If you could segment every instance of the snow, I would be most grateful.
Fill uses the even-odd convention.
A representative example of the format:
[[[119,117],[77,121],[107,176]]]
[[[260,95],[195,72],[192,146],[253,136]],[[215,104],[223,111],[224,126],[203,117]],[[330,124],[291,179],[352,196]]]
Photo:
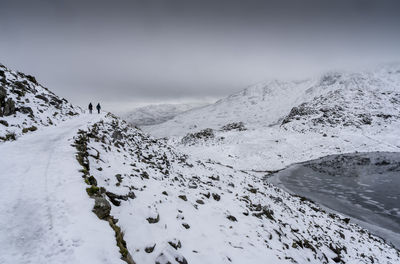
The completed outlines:
[[[88,115],[82,115],[53,127],[42,128],[13,142],[7,142],[0,145],[0,182],[0,227],[0,263],[120,263],[118,249],[115,244],[114,234],[105,222],[99,221],[91,211],[94,202],[85,193],[84,184],[78,172],[79,168],[75,158],[75,149],[70,146],[72,138],[78,130],[99,120],[102,116]]]

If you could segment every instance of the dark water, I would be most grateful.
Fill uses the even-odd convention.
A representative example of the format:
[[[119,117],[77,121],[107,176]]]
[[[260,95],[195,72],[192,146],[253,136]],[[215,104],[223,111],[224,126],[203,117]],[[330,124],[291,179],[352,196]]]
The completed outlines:
[[[323,158],[294,165],[278,173],[268,180],[292,192],[307,197],[331,209],[349,216],[374,233],[393,243],[396,247],[400,249],[400,153],[378,152],[358,153],[327,156]]]

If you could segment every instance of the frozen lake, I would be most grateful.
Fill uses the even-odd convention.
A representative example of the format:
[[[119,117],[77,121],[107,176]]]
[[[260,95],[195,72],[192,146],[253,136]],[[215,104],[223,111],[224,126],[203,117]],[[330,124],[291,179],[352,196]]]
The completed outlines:
[[[334,155],[294,165],[267,179],[269,181],[291,192],[308,198],[337,212],[350,216],[351,220],[368,229],[373,233],[393,243],[396,247],[400,249],[400,153],[378,152],[361,153]]]

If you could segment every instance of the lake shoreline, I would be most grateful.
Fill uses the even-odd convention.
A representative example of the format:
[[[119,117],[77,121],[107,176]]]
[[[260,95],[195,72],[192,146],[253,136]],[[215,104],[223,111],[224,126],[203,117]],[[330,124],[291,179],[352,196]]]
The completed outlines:
[[[373,152],[369,153],[357,153],[338,155],[332,155],[315,160],[294,164],[276,173],[269,175],[265,180],[290,193],[296,195],[301,195],[315,202],[327,211],[341,215],[350,218],[352,222],[357,224],[368,230],[373,234],[391,243],[398,249],[400,249],[400,233],[398,232],[400,225],[396,220],[396,216],[388,216],[378,210],[374,212],[371,208],[365,205],[369,200],[364,197],[357,189],[351,190],[352,185],[350,184],[353,181],[362,187],[366,186],[371,187],[363,183],[365,177],[362,173],[371,169],[377,164],[384,163],[380,160],[383,159],[387,163],[395,164],[390,169],[396,168],[395,173],[396,180],[399,178],[397,172],[400,162],[400,153],[382,152]],[[329,162],[334,159],[341,159],[343,157],[357,160],[354,166],[350,166],[350,175],[356,174],[356,177],[346,175],[340,168],[334,173],[324,177],[306,167],[311,167],[324,162],[329,164],[329,170],[332,170],[333,165]],[[334,178],[334,183],[328,182],[328,190],[322,190],[323,181],[332,180],[328,177]],[[366,157],[373,157],[367,165],[359,162],[361,156],[363,161],[367,160]],[[382,177],[381,172],[377,175],[372,174],[370,181],[375,182],[377,177]],[[351,202],[355,195],[360,195],[355,198],[363,201],[361,203]],[[339,185],[341,180],[345,183],[350,183],[345,186]],[[352,199],[346,199],[346,192],[350,195]],[[324,171],[317,167],[318,172]],[[361,170],[353,170],[354,168],[361,168]],[[343,161],[349,163],[349,159]],[[366,191],[371,192],[368,188]],[[396,191],[395,195],[399,196]],[[307,165],[312,163],[312,166]],[[342,192],[344,188],[345,192]]]

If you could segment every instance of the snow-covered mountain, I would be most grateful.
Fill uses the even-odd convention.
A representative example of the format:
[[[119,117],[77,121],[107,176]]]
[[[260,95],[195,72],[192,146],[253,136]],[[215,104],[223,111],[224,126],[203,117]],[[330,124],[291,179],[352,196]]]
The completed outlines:
[[[159,125],[143,128],[156,137],[168,137],[168,142],[177,149],[200,159],[210,159],[239,170],[255,173],[262,177],[275,171],[283,169],[295,163],[302,162],[334,154],[381,151],[400,152],[400,139],[398,135],[400,128],[400,109],[399,105],[400,83],[400,65],[390,65],[371,72],[347,73],[329,73],[318,78],[300,82],[275,82],[264,83],[248,88],[241,92],[223,99],[213,105],[187,112],[177,116],[173,119]],[[400,240],[394,238],[392,230],[376,230],[377,233],[399,246]],[[361,221],[362,226],[371,227],[369,223]]]
[[[371,72],[349,73],[329,73],[318,78],[301,81],[286,82],[282,81],[272,81],[258,84],[247,88],[240,92],[220,100],[214,104],[198,109],[185,112],[162,124],[145,128],[149,132],[157,137],[172,136],[182,136],[190,132],[194,132],[207,128],[218,129],[229,123],[242,121],[247,128],[257,128],[282,125],[296,129],[303,130],[314,129],[326,126],[336,127],[341,126],[353,126],[370,125],[371,121],[375,125],[383,124],[399,119],[400,65],[390,65]]]
[[[263,127],[270,130],[255,130],[248,124],[237,123],[226,126],[220,131],[209,130],[193,136],[194,140],[206,140],[194,145],[180,143],[180,139],[158,140],[111,114],[90,115],[84,113],[77,115],[62,111],[62,116],[66,118],[49,127],[44,122],[38,131],[19,137],[14,141],[0,143],[0,196],[0,263],[158,263],[162,264],[207,263],[400,263],[400,254],[396,248],[345,217],[328,212],[303,197],[294,196],[264,181],[266,171],[244,170],[238,158],[243,158],[250,167],[254,156],[258,158],[258,165],[264,169],[276,167],[324,154],[324,150],[330,151],[347,139],[343,134],[329,142],[324,141],[325,137],[312,131],[302,134],[293,129],[289,132],[279,126]],[[32,112],[51,118],[55,111],[51,99],[47,100],[28,98]],[[7,114],[7,122],[20,129],[27,121],[21,113]],[[7,88],[7,95],[21,107],[23,99],[18,99],[18,89]],[[35,86],[36,93],[44,93],[50,97],[54,95]],[[358,149],[356,138],[351,133],[352,148]],[[215,144],[208,145],[207,140],[216,133]],[[0,133],[6,133],[7,126],[0,126]],[[327,144],[333,148],[320,148],[320,144]],[[313,136],[312,144],[303,139]],[[360,138],[360,142],[365,145],[365,138]],[[291,111],[289,107],[282,117]]]
[[[11,70],[0,64],[0,141],[13,140],[20,135],[34,131],[39,127],[52,125],[59,122],[81,113],[80,109],[71,105],[66,99],[60,98],[46,88],[41,85],[36,81],[35,77]]]
[[[205,104],[199,103],[194,103],[192,104],[164,104],[150,105],[133,109],[133,110],[123,114],[121,116],[132,125],[139,126],[156,125],[167,121],[182,113],[194,108],[202,107]]]
[[[301,104],[292,108],[291,112],[287,115],[282,123],[286,127],[303,130],[318,129],[325,127],[338,128],[346,126],[352,126],[356,127],[365,126],[384,126],[394,122],[398,122],[400,118],[400,66],[383,67],[378,71],[372,72],[345,74],[336,73],[324,75],[319,82],[306,90],[306,93],[315,94],[316,90],[324,91],[310,99],[306,100]]]

